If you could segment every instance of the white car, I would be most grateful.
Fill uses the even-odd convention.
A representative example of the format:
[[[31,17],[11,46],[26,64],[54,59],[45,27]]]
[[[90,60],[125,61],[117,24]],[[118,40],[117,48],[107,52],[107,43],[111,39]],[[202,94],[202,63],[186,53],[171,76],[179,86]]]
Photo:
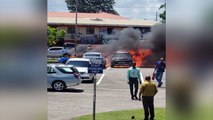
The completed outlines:
[[[102,54],[98,52],[86,52],[83,56],[83,58],[90,59],[90,60],[93,64],[96,60],[97,59],[101,59],[102,65],[104,69],[106,66],[106,61]]]
[[[51,88],[52,88],[57,91],[62,91],[68,87],[79,85],[80,85],[82,81],[80,77],[80,75],[78,71],[75,67],[71,65],[57,64],[48,64],[47,67],[47,80],[48,86],[46,87]]]
[[[63,47],[50,47],[49,49],[48,47],[47,56],[48,57],[58,57],[56,58],[61,57],[70,57],[68,56],[72,55],[72,49],[66,49]]]
[[[76,67],[74,68],[77,68],[80,73],[80,76],[83,81],[89,81],[93,82],[94,80],[94,74],[88,73],[88,68],[90,63],[91,64],[90,60],[89,59],[81,58],[69,58],[71,59],[67,60],[66,65],[72,65]]]

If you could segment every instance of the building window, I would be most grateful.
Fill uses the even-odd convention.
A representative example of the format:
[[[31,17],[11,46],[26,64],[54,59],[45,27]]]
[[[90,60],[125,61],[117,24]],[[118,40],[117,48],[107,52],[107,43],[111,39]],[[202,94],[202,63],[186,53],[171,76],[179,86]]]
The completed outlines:
[[[107,28],[107,33],[108,35],[112,34],[113,30],[113,28]]]
[[[86,30],[86,34],[94,34],[95,32],[95,28],[89,27],[87,27]]]
[[[75,27],[68,27],[68,28],[67,32],[71,34],[75,34]]]

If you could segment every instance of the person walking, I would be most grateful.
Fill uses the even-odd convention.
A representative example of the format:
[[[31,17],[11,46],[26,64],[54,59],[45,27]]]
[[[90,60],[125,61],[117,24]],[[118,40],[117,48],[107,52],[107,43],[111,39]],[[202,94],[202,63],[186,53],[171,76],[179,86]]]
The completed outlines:
[[[137,95],[138,91],[138,81],[139,81],[141,85],[141,79],[140,72],[139,68],[136,67],[136,63],[134,62],[133,61],[132,67],[129,68],[127,72],[127,77],[130,91],[131,97],[132,100],[136,99],[136,100],[138,99]],[[133,88],[135,88],[134,92],[133,89]]]
[[[158,87],[161,87],[163,83],[162,80],[163,74],[165,70],[166,66],[166,63],[165,63],[163,58],[160,58],[160,60],[156,62],[155,69],[154,71],[156,79],[158,83]]]
[[[154,97],[158,91],[157,88],[157,86],[151,81],[151,77],[149,76],[147,76],[145,77],[145,81],[142,85],[140,89],[139,96],[139,100],[141,100],[141,96],[142,96],[142,100],[144,111],[144,120],[148,120],[150,114],[150,120],[154,120],[155,115],[154,112]]]

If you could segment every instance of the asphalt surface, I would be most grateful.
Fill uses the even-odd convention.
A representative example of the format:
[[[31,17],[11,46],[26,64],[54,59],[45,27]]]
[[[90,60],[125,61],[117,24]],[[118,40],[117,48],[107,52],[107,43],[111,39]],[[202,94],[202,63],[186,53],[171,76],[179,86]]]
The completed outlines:
[[[129,87],[127,83],[126,76],[127,68],[109,68],[105,70],[104,69],[104,74],[97,75],[97,91],[96,108],[96,112],[103,112],[119,110],[128,110],[133,109],[142,108],[142,102],[137,100],[131,100],[129,89]],[[48,90],[48,120],[69,120],[76,117],[88,114],[92,114],[93,108],[93,83],[86,82],[78,86],[75,86],[66,90],[63,92],[55,92],[51,90]],[[161,88],[158,88],[159,92],[157,94],[155,98],[155,107],[159,108],[163,108],[166,106],[165,87],[165,72],[164,74],[163,81],[164,83]],[[142,71],[143,76],[148,75],[152,75],[152,73],[154,69],[152,68],[141,68],[141,73]]]

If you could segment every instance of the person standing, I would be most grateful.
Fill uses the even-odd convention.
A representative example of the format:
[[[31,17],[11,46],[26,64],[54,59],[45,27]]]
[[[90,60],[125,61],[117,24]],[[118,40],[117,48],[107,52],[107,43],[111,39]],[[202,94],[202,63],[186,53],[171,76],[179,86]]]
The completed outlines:
[[[133,61],[132,67],[129,68],[127,72],[127,77],[130,90],[131,98],[132,100],[137,99],[138,99],[137,95],[138,91],[138,81],[139,81],[141,85],[141,79],[140,72],[139,68],[136,67],[136,63],[134,62]],[[135,88],[135,91],[133,91],[133,88]]]
[[[149,114],[150,116],[150,120],[154,120],[155,115],[154,112],[154,97],[158,91],[157,88],[157,86],[151,81],[151,77],[150,76],[146,76],[145,78],[145,82],[142,85],[140,89],[139,96],[139,100],[141,100],[141,96],[142,96],[142,100],[144,111],[144,120],[148,120]]]
[[[163,74],[165,70],[166,66],[166,63],[165,63],[163,58],[160,58],[160,60],[156,62],[155,69],[154,71],[156,79],[158,83],[158,87],[161,87],[163,83],[162,80]]]

